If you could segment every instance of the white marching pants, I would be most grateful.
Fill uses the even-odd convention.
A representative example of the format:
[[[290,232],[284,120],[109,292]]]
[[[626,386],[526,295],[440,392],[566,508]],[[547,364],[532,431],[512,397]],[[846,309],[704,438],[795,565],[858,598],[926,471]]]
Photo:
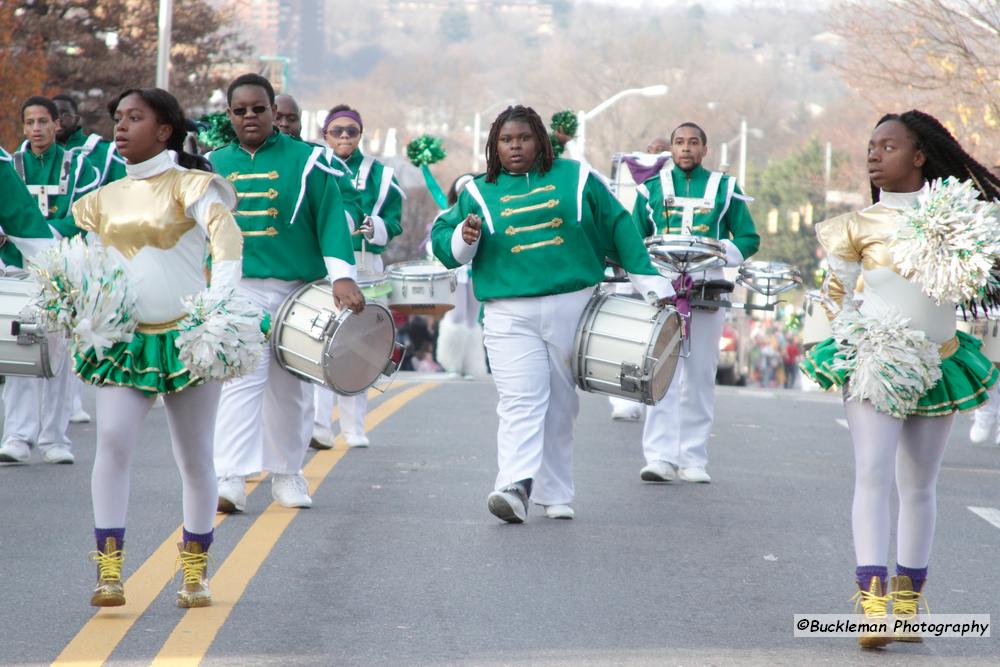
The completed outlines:
[[[71,447],[67,431],[72,410],[71,395],[71,386],[75,378],[72,371],[73,358],[68,351],[67,340],[50,335],[48,341],[54,376],[50,378],[7,376],[3,392],[4,412],[4,425],[3,444],[16,441],[32,446],[37,445],[41,451],[57,445]]]
[[[263,470],[279,474],[300,474],[311,433],[313,409],[313,386],[282,369],[268,349],[254,372],[223,385],[215,431],[215,470],[219,477],[249,476]],[[281,303],[302,283],[268,279],[244,279],[239,284],[239,292],[270,313],[273,323]]]
[[[572,474],[573,424],[579,410],[579,402],[571,369],[574,339],[580,316],[594,291],[590,288],[576,292],[531,298],[502,299],[488,302],[485,307],[484,338],[499,398],[498,467],[495,489],[500,489],[523,479],[533,479],[532,500],[541,505],[568,504],[575,498]]]
[[[713,422],[715,379],[721,337],[725,314],[723,308],[715,312],[693,309],[690,324],[691,340],[689,357],[679,359],[671,384],[664,398],[654,406],[647,406],[646,419],[643,436],[643,450],[647,464],[659,460],[673,464],[680,468],[703,467],[708,463],[707,444]]]
[[[183,492],[182,499],[184,527],[188,532],[202,534],[212,531],[217,504],[217,485],[212,458],[212,429],[215,422],[221,387],[216,381],[163,396],[174,458],[181,476]],[[97,414],[97,445],[91,481],[95,528],[124,528],[130,491],[130,467],[135,450],[139,444],[141,426],[156,398],[129,387],[106,386],[96,388]]]
[[[314,389],[314,424],[322,429],[329,430],[332,436],[333,429],[331,417],[335,398],[339,408],[339,419],[340,431],[345,437],[349,435],[361,436],[365,435],[365,422],[368,410],[368,404],[367,391],[353,396],[346,396],[338,394],[327,388],[316,385]]]
[[[845,410],[855,454],[855,486],[852,507],[852,529],[858,566],[887,564],[890,532],[891,497],[894,477],[899,500],[896,564],[910,568],[923,568],[928,566],[936,523],[936,485],[955,414],[937,417],[911,416],[901,420],[877,411],[867,402],[846,401]]]

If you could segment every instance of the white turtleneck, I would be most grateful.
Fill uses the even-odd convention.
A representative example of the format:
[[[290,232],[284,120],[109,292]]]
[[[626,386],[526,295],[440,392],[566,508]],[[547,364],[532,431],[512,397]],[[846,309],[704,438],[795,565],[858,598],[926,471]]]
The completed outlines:
[[[954,338],[956,325],[954,303],[937,304],[933,299],[925,295],[918,284],[905,278],[887,267],[863,270],[865,287],[863,301],[860,309],[862,313],[877,317],[892,309],[910,318],[910,328],[924,332],[931,341],[940,344]],[[884,207],[896,210],[912,209],[918,206],[919,197],[927,188],[927,184],[917,192],[900,193],[881,191],[879,203]]]

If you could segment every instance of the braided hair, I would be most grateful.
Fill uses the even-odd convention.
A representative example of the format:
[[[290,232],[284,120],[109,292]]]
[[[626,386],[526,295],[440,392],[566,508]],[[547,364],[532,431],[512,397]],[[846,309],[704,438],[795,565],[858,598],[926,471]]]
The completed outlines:
[[[106,105],[113,120],[116,111],[122,100],[131,95],[136,95],[152,109],[159,123],[171,126],[172,130],[171,134],[167,141],[167,148],[176,152],[177,156],[177,162],[180,166],[190,169],[198,169],[206,171],[213,171],[210,162],[203,157],[186,151],[184,144],[188,129],[184,113],[177,99],[167,91],[157,88],[132,88],[124,91]]]
[[[550,170],[555,159],[555,155],[544,124],[541,118],[533,108],[520,105],[510,106],[498,115],[491,126],[486,146],[486,158],[487,164],[486,183],[495,183],[502,168],[497,147],[502,126],[509,121],[524,122],[528,124],[535,139],[538,150],[536,164],[542,174]]]
[[[980,198],[988,201],[1000,199],[1000,179],[966,152],[952,135],[935,117],[918,110],[912,110],[899,114],[886,114],[876,124],[876,128],[889,121],[897,121],[902,123],[914,141],[916,148],[924,153],[926,160],[922,168],[924,179],[929,181],[950,176],[963,180],[971,179],[980,193]],[[871,183],[872,202],[879,202],[879,189]]]

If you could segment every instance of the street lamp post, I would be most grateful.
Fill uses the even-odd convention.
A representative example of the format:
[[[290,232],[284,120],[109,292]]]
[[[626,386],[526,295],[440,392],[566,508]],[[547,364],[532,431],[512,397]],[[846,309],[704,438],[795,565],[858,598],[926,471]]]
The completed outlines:
[[[737,182],[741,187],[745,187],[747,154],[747,141],[748,135],[752,135],[757,139],[764,137],[764,132],[758,128],[748,128],[746,119],[741,119],[739,135],[728,142],[722,143],[720,153],[720,169],[727,172],[729,165],[728,157],[729,153],[729,146],[734,143],[739,142],[739,166],[737,178]]]
[[[160,0],[159,5],[158,36],[157,68],[156,73],[156,86],[164,90],[169,90],[169,72],[172,24],[173,0]]]
[[[586,135],[586,121],[596,116],[601,113],[621,99],[628,96],[639,95],[646,97],[652,97],[665,95],[669,91],[668,85],[662,84],[640,88],[627,89],[619,92],[605,100],[589,111],[585,111],[581,110],[577,112],[578,125],[576,138],[582,151],[585,145]]]

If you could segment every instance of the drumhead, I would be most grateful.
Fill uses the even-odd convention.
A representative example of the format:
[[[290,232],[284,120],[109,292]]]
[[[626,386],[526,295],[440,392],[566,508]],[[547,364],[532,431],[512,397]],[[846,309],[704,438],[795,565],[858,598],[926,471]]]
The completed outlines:
[[[346,395],[360,394],[374,383],[385,368],[393,350],[395,335],[395,327],[389,310],[380,304],[368,303],[360,314],[346,311],[338,317],[337,326],[326,343],[323,356],[323,370],[326,383],[336,392]]]
[[[651,344],[649,357],[659,360],[650,382],[651,395],[653,400],[658,402],[665,396],[673,378],[679,356],[682,320],[680,316],[674,308],[668,307],[661,311],[662,324],[658,329],[655,340]]]

